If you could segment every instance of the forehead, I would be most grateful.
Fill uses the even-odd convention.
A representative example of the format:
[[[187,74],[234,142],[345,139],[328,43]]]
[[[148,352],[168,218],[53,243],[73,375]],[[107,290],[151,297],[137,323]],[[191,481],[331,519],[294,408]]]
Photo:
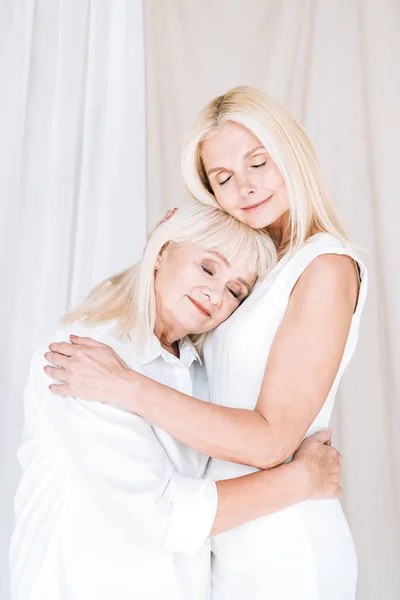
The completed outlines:
[[[234,122],[228,121],[222,128],[211,137],[206,139],[202,142],[201,153],[205,166],[211,168],[214,161],[228,158],[233,154],[238,154],[243,155],[251,149],[262,145],[256,135],[244,126]]]

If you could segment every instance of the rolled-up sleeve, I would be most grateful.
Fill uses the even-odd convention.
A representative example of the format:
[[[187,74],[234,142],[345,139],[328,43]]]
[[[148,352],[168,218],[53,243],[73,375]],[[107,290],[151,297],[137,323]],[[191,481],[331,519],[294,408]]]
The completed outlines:
[[[32,400],[40,409],[40,420],[43,433],[58,451],[69,480],[90,495],[110,522],[132,538],[141,543],[188,554],[196,553],[208,538],[215,518],[218,501],[216,484],[212,481],[181,476],[175,469],[149,423],[140,417],[111,406],[66,396],[58,398],[48,390],[48,380],[42,370],[43,363],[42,354],[38,353],[33,359],[30,377],[34,380],[32,385],[27,386],[27,392],[35,396]]]
[[[207,480],[183,478],[175,473],[171,479],[174,500],[171,506],[169,524],[164,542],[164,547],[169,550],[191,554],[197,552],[205,542],[204,532],[208,532],[207,537],[211,531],[215,519],[218,502],[217,486],[213,480]]]

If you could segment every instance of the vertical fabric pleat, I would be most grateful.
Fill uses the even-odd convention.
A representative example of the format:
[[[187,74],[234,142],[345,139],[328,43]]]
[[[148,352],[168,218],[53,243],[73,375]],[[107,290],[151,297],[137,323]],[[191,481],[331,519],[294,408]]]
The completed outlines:
[[[16,460],[16,449],[21,439],[22,423],[22,392],[32,354],[47,338],[68,306],[82,298],[100,280],[134,263],[140,258],[147,236],[145,186],[145,104],[143,10],[141,0],[26,0],[14,2],[2,0],[0,10],[0,263],[1,270],[0,423],[0,599],[8,600],[7,581],[8,545],[13,523],[12,498],[20,473]]]

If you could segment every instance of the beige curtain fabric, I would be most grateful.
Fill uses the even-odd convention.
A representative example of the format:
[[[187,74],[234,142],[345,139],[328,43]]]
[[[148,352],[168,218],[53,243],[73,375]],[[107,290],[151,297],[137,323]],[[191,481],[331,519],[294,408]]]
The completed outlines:
[[[250,0],[145,0],[146,75],[147,79],[147,164],[148,220],[152,225],[170,208],[179,205],[185,197],[180,170],[180,154],[183,141],[196,115],[209,99],[236,85],[252,85],[267,91],[291,111],[304,126],[315,146],[332,195],[356,243],[367,250],[364,255],[370,274],[370,290],[357,352],[341,386],[334,419],[336,443],[344,454],[344,507],[355,537],[359,556],[359,600],[397,600],[400,596],[400,452],[397,434],[400,426],[400,380],[398,366],[400,359],[400,292],[399,261],[400,213],[398,194],[400,115],[399,105],[400,89],[400,3],[396,0]]]

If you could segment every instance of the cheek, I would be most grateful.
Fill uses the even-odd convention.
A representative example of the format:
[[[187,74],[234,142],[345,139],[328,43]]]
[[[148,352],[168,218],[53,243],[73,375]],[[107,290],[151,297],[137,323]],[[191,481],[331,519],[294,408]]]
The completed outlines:
[[[202,287],[208,281],[206,276],[202,271],[200,267],[195,263],[187,264],[186,262],[181,264],[179,268],[175,273],[171,283],[176,288],[175,295],[177,299],[185,296],[189,294],[190,295],[198,293],[198,289]]]
[[[169,278],[165,277],[163,273],[159,272],[156,277],[154,284],[155,293],[157,300],[157,304],[164,306],[168,306],[171,302],[170,295],[171,291],[170,289]]]
[[[275,167],[274,170],[272,178],[272,183],[275,190],[280,193],[286,193],[286,185],[284,180],[279,170]]]
[[[171,306],[176,300],[185,285],[185,278],[184,273],[173,265],[168,265],[160,269],[155,279],[155,287],[154,287],[156,295],[161,299],[164,306]]]
[[[285,210],[289,208],[289,201],[286,184],[279,170],[275,167],[270,173],[270,177],[268,183],[268,189],[276,195],[280,201],[281,210]]]
[[[214,192],[218,205],[229,214],[235,217],[235,213],[240,207],[240,200],[237,199],[241,197],[238,192],[233,183],[230,183],[229,188],[223,189],[219,189],[215,192]]]

